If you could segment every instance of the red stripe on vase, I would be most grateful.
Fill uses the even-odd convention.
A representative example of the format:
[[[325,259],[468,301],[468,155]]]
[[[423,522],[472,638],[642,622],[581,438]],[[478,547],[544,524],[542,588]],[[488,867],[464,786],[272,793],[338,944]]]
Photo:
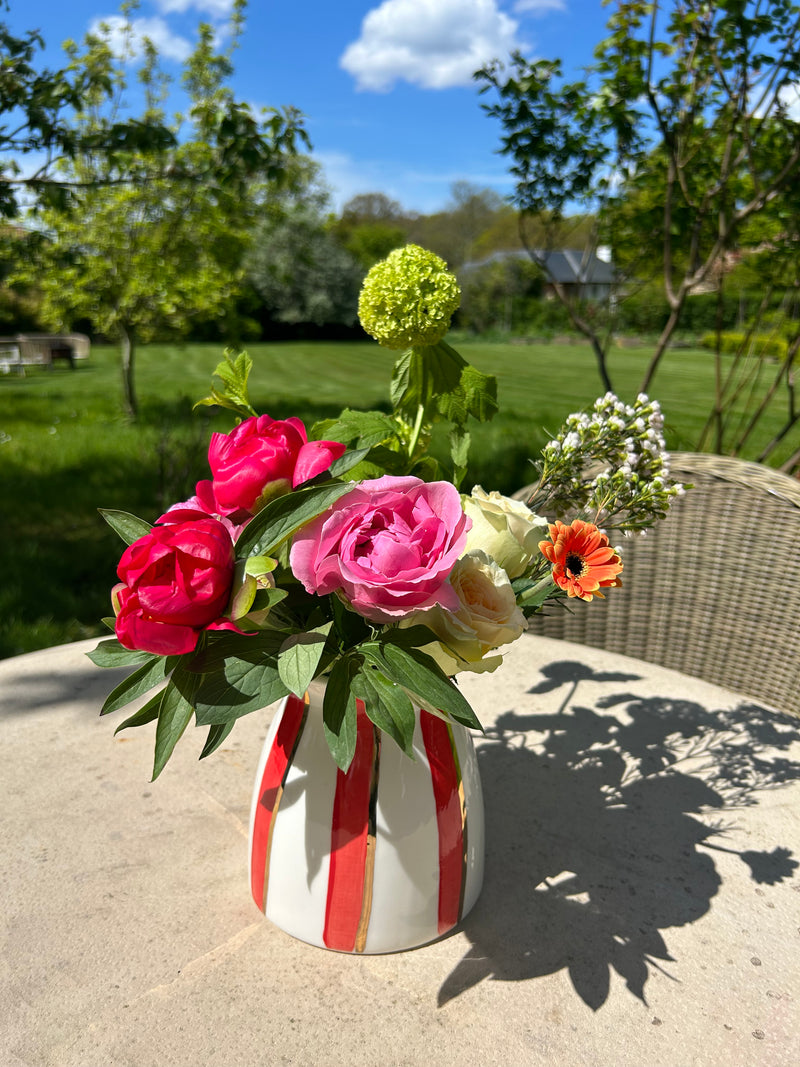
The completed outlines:
[[[461,916],[466,866],[466,829],[464,797],[460,766],[450,725],[442,719],[422,710],[420,714],[420,723],[427,756],[430,765],[438,828],[439,864],[438,932],[442,935],[456,925]]]
[[[338,769],[332,818],[330,860],[323,940],[328,948],[346,952],[363,951],[372,893],[372,860],[374,856],[374,803],[379,749],[373,725],[367,716],[363,701],[357,700],[357,737],[354,757],[346,774]]]
[[[290,693],[286,700],[280,723],[267,758],[259,789],[259,797],[254,820],[251,850],[251,892],[256,903],[262,911],[266,910],[270,850],[275,821],[287,775],[307,717],[309,702],[308,693],[303,700]]]

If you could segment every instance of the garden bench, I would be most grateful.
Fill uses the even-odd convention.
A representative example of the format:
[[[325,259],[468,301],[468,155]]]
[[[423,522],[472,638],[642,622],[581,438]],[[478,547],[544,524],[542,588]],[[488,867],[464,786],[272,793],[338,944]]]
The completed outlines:
[[[19,346],[15,344],[8,344],[2,343],[0,346],[0,373],[6,374],[10,373],[11,369],[16,369],[18,373],[24,374],[24,369],[21,360]]]
[[[24,375],[26,366],[43,366],[51,368],[56,360],[65,358],[69,363],[70,367],[74,369],[76,360],[88,358],[90,350],[90,342],[88,337],[82,334],[19,334],[11,338],[0,338],[0,372],[7,374],[13,367],[20,375]]]

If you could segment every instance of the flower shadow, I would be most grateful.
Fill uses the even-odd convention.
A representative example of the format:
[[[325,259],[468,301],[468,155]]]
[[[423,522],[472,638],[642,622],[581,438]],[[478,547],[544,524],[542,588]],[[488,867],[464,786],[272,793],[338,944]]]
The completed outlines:
[[[531,688],[516,710],[502,713],[477,753],[485,789],[487,832],[487,865],[483,894],[462,927],[472,946],[441,985],[438,998],[440,1006],[485,979],[522,981],[567,970],[575,991],[589,1007],[597,1011],[608,998],[612,971],[621,976],[630,992],[645,1003],[645,988],[651,967],[669,972],[671,957],[663,930],[694,922],[707,912],[722,883],[713,856],[715,850],[739,855],[755,882],[773,885],[793,877],[798,865],[789,849],[779,844],[770,852],[740,851],[719,843],[726,826],[710,817],[716,811],[757,804],[757,793],[800,778],[800,763],[786,753],[800,735],[796,721],[750,704],[711,711],[692,701],[609,692],[606,684],[592,707],[570,703],[579,687],[582,695],[592,683],[632,681],[636,676],[595,672],[582,663],[558,662],[545,669],[543,682]],[[538,712],[533,697],[550,692],[549,706],[556,711]]]

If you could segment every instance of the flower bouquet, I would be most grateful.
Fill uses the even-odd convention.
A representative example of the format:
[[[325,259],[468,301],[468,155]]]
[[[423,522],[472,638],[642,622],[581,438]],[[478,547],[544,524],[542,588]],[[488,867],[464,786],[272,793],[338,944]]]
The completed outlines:
[[[239,718],[281,700],[301,706],[315,679],[325,679],[320,721],[333,772],[357,778],[361,735],[391,739],[407,757],[419,757],[419,715],[438,720],[447,729],[481,726],[455,681],[461,672],[493,671],[502,661],[502,648],[523,635],[527,617],[557,600],[588,600],[619,584],[622,562],[608,532],[641,530],[661,516],[681,488],[668,481],[659,407],[642,395],[630,406],[608,394],[587,415],[575,415],[544,449],[528,503],[479,488],[459,492],[467,467],[471,421],[488,421],[497,410],[495,379],[470,366],[444,339],[460,296],[456,280],[439,257],[410,244],[374,267],[365,280],[358,307],[362,326],[382,345],[400,352],[391,379],[391,412],[349,410],[308,430],[296,417],[278,421],[253,409],[248,396],[249,357],[228,351],[215,372],[217,383],[202,403],[231,409],[239,423],[228,433],[213,433],[208,455],[211,477],[198,483],[193,498],[172,506],[152,525],[128,513],[103,511],[104,518],[126,541],[113,594],[115,636],[89,654],[97,665],[136,668],[105,700],[103,715],[159,687],[117,730],[156,722],[153,778],[159,775],[191,719],[209,730],[200,758],[219,748]],[[450,449],[447,468],[428,451],[435,423],[447,424]]]

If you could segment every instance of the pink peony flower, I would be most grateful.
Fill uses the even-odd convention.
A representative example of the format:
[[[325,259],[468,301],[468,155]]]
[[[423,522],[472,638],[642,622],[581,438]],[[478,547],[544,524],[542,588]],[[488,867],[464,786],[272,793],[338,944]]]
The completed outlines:
[[[338,590],[365,619],[388,624],[415,611],[438,604],[455,612],[461,603],[446,579],[463,551],[470,522],[462,510],[459,492],[448,482],[425,483],[416,477],[386,477],[364,481],[294,536],[290,554],[290,568],[309,592],[325,595]]]
[[[117,568],[121,582],[111,593],[116,615],[115,629],[119,642],[127,648],[147,651],[162,655],[177,655],[192,651],[202,630],[208,628],[228,628],[229,624],[221,618],[230,598],[234,568],[234,552],[230,535],[223,524],[212,518],[202,518],[193,521],[154,527],[126,549]]]
[[[241,509],[252,515],[273,498],[286,493],[328,469],[333,461],[345,453],[345,444],[329,441],[308,441],[305,427],[300,419],[274,420],[267,415],[247,418],[228,434],[213,433],[209,448],[209,461],[213,476],[213,493],[219,514],[232,515]]]

